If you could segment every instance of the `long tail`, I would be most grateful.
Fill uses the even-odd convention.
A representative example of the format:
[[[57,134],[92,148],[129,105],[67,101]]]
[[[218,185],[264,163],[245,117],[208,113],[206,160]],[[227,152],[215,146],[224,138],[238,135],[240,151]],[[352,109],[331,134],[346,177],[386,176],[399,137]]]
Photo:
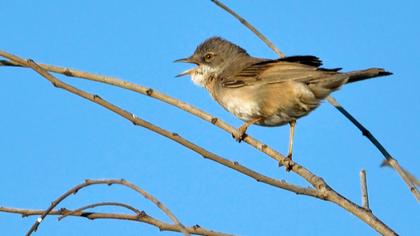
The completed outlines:
[[[349,76],[349,81],[348,79],[347,83],[350,83],[359,81],[376,77],[392,75],[392,73],[384,70],[385,69],[379,68],[369,68],[369,69],[354,71],[346,73],[345,74]]]

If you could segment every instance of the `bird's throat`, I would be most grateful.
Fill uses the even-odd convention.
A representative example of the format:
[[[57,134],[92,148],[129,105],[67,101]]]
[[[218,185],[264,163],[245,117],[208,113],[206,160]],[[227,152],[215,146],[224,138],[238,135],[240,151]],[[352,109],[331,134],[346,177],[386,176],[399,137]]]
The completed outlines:
[[[206,65],[199,65],[191,74],[191,79],[193,82],[195,84],[201,87],[207,87],[207,85],[210,81],[210,78],[214,76],[214,70],[210,67]]]

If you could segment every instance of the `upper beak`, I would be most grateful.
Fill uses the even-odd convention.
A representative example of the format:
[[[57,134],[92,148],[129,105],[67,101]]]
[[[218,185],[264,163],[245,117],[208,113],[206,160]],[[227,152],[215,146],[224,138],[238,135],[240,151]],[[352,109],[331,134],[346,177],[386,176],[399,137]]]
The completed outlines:
[[[190,56],[189,58],[183,58],[175,60],[174,63],[182,62],[185,63],[192,63]]]
[[[180,62],[187,63],[191,63],[198,64],[192,57],[191,55],[190,57],[178,59],[173,62],[177,63]]]
[[[189,58],[184,58],[178,59],[173,62],[177,63],[179,62],[186,63],[191,63],[195,64],[199,65],[198,64],[192,57],[187,57]],[[189,69],[175,76],[176,77],[181,77],[187,75],[191,75],[196,69],[197,68],[192,68],[190,69]]]

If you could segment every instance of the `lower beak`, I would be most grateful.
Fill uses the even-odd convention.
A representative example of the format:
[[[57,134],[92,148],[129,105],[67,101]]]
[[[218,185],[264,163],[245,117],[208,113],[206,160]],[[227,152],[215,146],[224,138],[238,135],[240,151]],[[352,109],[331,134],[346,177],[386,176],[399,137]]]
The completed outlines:
[[[176,77],[180,77],[188,75],[190,75],[195,72],[195,70],[198,68],[196,67],[194,68],[193,68],[186,70],[183,72],[175,76]]]

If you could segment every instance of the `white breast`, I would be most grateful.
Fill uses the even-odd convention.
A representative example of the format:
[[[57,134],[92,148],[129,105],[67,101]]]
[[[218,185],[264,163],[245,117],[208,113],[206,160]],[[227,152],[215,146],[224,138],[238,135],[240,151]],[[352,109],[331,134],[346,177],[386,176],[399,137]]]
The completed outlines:
[[[224,103],[226,109],[233,114],[242,120],[246,121],[252,119],[252,118],[260,115],[260,110],[258,105],[256,102],[247,100],[248,101],[245,101],[239,97],[237,96],[226,96],[222,102]]]

